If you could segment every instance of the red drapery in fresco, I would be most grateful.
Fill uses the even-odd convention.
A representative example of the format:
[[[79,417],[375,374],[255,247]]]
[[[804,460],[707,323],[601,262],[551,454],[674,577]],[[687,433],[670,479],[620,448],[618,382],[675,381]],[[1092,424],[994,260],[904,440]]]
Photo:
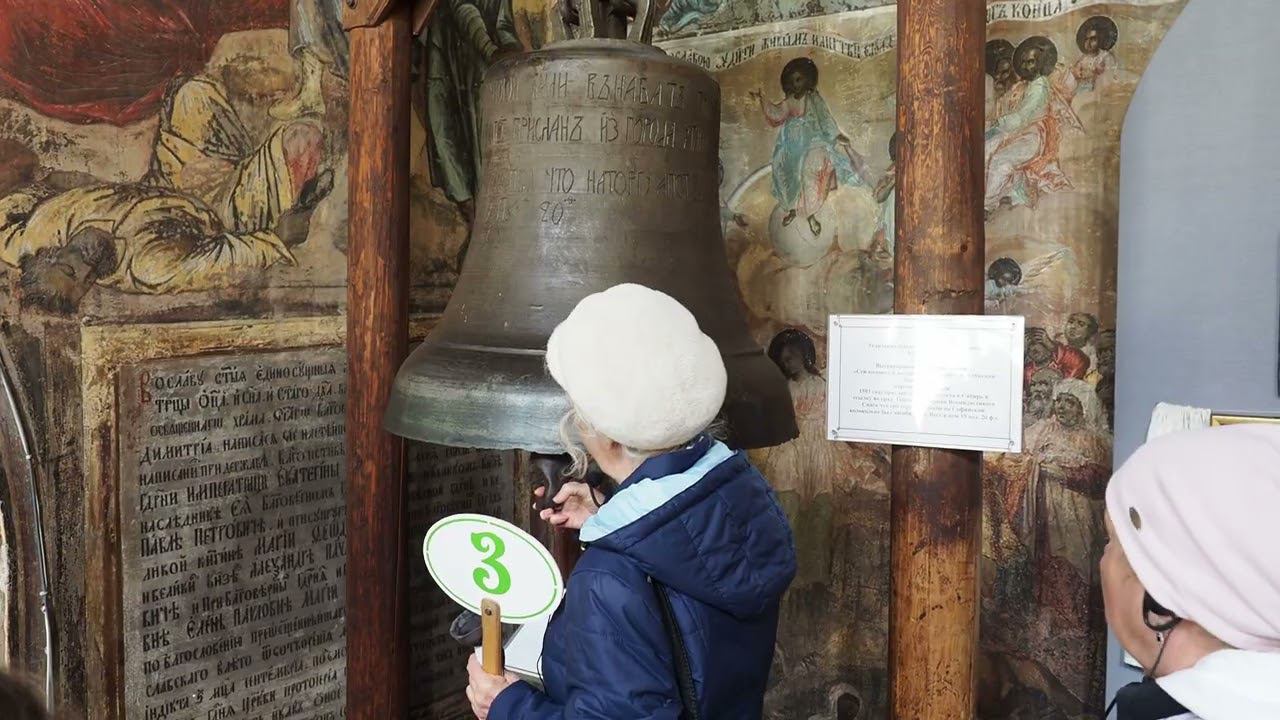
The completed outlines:
[[[170,79],[194,72],[204,65],[221,35],[236,31],[289,25],[289,0],[0,0],[0,95],[13,98],[47,116],[78,123],[104,122],[122,126],[155,112]]]

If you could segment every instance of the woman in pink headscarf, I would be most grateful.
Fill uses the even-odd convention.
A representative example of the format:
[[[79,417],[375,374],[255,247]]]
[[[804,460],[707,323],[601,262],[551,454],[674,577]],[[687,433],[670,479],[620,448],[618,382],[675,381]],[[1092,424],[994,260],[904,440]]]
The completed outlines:
[[[1107,619],[1119,642],[1145,669],[1144,681],[1121,688],[1115,702],[1120,720],[1200,719],[1205,720],[1273,720],[1280,717],[1280,426],[1238,425],[1167,435],[1143,446],[1116,474],[1107,491],[1107,524],[1110,540],[1100,564]]]

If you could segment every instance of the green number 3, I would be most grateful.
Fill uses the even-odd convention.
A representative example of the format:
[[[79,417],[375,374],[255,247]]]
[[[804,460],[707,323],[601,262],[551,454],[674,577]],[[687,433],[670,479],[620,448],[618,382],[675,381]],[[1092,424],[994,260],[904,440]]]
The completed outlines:
[[[473,580],[480,589],[486,592],[501,595],[509,591],[511,587],[511,579],[509,571],[503,564],[497,561],[505,554],[505,546],[502,540],[496,535],[490,532],[479,532],[471,534],[471,543],[476,550],[485,553],[490,553],[481,562],[482,567],[476,568],[473,573]]]

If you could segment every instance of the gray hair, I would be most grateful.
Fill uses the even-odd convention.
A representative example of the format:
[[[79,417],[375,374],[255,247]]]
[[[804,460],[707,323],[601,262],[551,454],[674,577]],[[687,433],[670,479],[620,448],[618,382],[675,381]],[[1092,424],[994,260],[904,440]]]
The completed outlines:
[[[590,465],[591,459],[581,440],[583,434],[602,435],[584,419],[575,407],[571,407],[561,419],[559,426],[560,439],[565,451],[570,457],[572,462],[564,472],[566,477],[580,479],[585,477]],[[641,450],[623,445],[624,450],[630,458],[640,461],[676,450],[689,444],[699,435],[704,433],[722,441],[727,435],[727,422],[717,417],[709,426],[684,442],[671,447],[657,450]]]

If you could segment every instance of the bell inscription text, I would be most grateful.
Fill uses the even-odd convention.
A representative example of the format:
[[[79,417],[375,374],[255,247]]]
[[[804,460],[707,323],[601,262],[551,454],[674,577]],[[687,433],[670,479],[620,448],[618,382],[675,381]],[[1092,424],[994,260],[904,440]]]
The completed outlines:
[[[606,209],[610,200],[643,199],[678,204],[716,202],[719,179],[714,160],[718,140],[719,88],[707,75],[675,61],[638,65],[629,57],[599,56],[589,62],[568,53],[547,62],[500,67],[484,86],[483,140],[486,162],[481,200],[496,222],[532,221],[549,228],[572,228]],[[655,228],[679,229],[661,221],[672,216],[650,215]],[[658,51],[637,46],[631,50],[650,54]],[[675,220],[689,220],[677,212]]]

